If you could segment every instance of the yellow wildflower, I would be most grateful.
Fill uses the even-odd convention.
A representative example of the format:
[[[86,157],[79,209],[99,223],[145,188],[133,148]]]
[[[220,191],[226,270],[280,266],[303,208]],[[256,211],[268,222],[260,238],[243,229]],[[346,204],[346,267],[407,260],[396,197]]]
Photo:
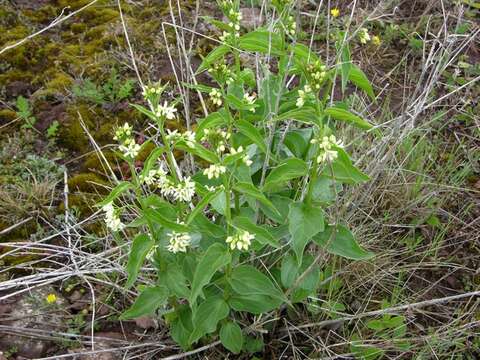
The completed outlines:
[[[337,8],[332,8],[330,12],[331,16],[335,18],[337,18],[340,14],[340,10]]]
[[[372,43],[376,46],[379,46],[381,44],[381,40],[379,36],[375,35],[373,36],[372,37],[372,41],[371,39]]]
[[[52,304],[56,302],[57,300],[57,298],[55,294],[51,293],[52,294],[48,294],[46,298],[47,303]]]

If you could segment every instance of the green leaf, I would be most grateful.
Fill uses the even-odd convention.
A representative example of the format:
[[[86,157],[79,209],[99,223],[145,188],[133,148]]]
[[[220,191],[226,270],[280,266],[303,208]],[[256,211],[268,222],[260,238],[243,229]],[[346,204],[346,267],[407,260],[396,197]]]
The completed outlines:
[[[277,121],[289,120],[290,119],[296,120],[303,123],[310,124],[314,124],[318,122],[318,117],[314,107],[304,106],[304,107],[298,108],[293,109],[280,114],[276,118]]]
[[[191,288],[191,292],[189,300],[190,306],[194,305],[204,286],[208,284],[213,275],[220,269],[231,261],[231,255],[223,245],[219,243],[213,243],[206,251],[201,258],[196,268]]]
[[[220,45],[210,52],[202,61],[202,62],[196,72],[196,74],[198,74],[209,68],[215,61],[221,58],[230,51],[230,47],[226,45]]]
[[[219,159],[217,155],[203,146],[197,143],[195,143],[194,147],[190,147],[185,143],[180,143],[182,142],[175,144],[175,147],[182,150],[197,156],[211,163],[219,163]]]
[[[326,248],[327,252],[350,259],[357,260],[364,260],[372,258],[375,254],[361,248],[348,228],[342,225],[337,225],[335,231],[335,226],[327,225],[325,231],[320,233],[314,237],[314,241],[319,245]]]
[[[375,96],[372,85],[371,84],[364,72],[358,67],[352,63],[352,67],[349,76],[349,80],[355,85],[359,88],[363,90],[372,100],[375,100]]]
[[[281,305],[283,301],[278,298],[265,295],[258,295],[254,294],[252,295],[235,295],[231,297],[228,301],[231,308],[237,311],[245,311],[249,312],[253,314],[261,314],[273,310],[277,308]]]
[[[251,183],[243,182],[239,182],[233,186],[233,189],[241,194],[242,194],[253,197],[254,198],[266,206],[275,213],[279,215],[279,213],[275,206],[270,202],[262,192],[252,184]]]
[[[337,43],[337,51],[341,52],[341,85],[342,93],[344,93],[345,92],[347,83],[348,83],[349,77],[352,67],[350,52],[349,46],[347,42],[342,42],[344,41],[340,40]]]
[[[282,40],[280,36],[276,33],[269,31],[265,29],[259,29],[245,34],[239,38],[238,47],[242,50],[254,52],[259,52],[264,54],[279,55],[283,54],[282,47]]]
[[[301,264],[305,247],[311,238],[318,233],[323,231],[325,226],[324,223],[324,213],[322,208],[311,205],[301,202],[297,202],[290,204],[290,209],[288,217],[289,221],[289,231],[292,237],[291,242],[291,246],[295,253],[299,264]]]
[[[223,324],[220,330],[219,336],[222,344],[226,349],[235,354],[239,354],[243,347],[243,334],[241,329],[239,325],[235,322],[230,321]]]
[[[131,183],[126,181],[122,181],[114,188],[112,190],[109,194],[104,200],[99,203],[96,204],[96,206],[101,207],[113,201],[117,198],[124,192],[134,186]]]
[[[155,223],[159,224],[168,229],[173,230],[179,232],[187,232],[190,230],[187,226],[168,219],[163,211],[154,209],[144,209],[144,213],[149,220]]]
[[[241,265],[233,269],[230,280],[230,284],[236,293],[243,296],[252,295],[265,295],[282,300],[286,299],[284,295],[272,282],[269,278],[254,267],[249,265]]]
[[[238,228],[249,232],[250,233],[255,235],[255,239],[262,244],[268,244],[276,248],[280,247],[278,240],[266,229],[252,222],[249,218],[245,217],[236,217],[233,221],[233,225]]]
[[[144,166],[140,175],[147,176],[150,171],[153,167],[157,161],[158,158],[162,155],[164,151],[164,147],[157,147],[151,152],[147,158],[144,163]]]
[[[351,161],[348,155],[342,148],[336,147],[338,155],[337,159],[331,164],[331,167],[326,167],[322,174],[324,176],[331,178],[333,177],[336,180],[345,183],[353,184],[358,183],[362,183],[368,181],[369,177],[354,166]]]
[[[253,143],[257,145],[262,152],[266,153],[267,151],[266,145],[264,141],[264,138],[256,127],[247,121],[245,120],[239,120],[235,122],[235,124],[240,132],[250,139]]]
[[[175,264],[169,264],[168,269],[165,271],[161,272],[161,276],[165,279],[165,282],[168,288],[178,297],[187,299],[190,293],[190,291],[187,285],[187,279],[183,273],[179,265]]]
[[[298,272],[298,266],[297,262],[294,257],[290,254],[286,254],[283,258],[281,266],[281,280],[284,287],[287,288],[291,287],[294,283],[295,279],[297,278]]]
[[[276,167],[272,169],[268,176],[266,177],[265,184],[263,189],[266,191],[274,186],[285,182],[292,179],[306,175],[308,170],[307,164],[303,160],[296,158],[291,158],[286,160]]]
[[[138,273],[144,261],[146,256],[153,246],[155,242],[151,237],[146,234],[139,234],[134,239],[131,247],[126,269],[127,270],[128,278],[125,287],[130,288],[136,280]]]
[[[218,322],[228,316],[229,310],[229,306],[222,297],[211,297],[202,302],[196,310],[193,317],[193,323],[194,329],[189,339],[190,343],[194,343],[203,336],[213,332],[216,330]]]
[[[31,116],[31,113],[29,104],[27,100],[27,99],[22,96],[18,96],[16,100],[16,106],[18,110],[18,114],[21,118],[25,119]]]
[[[187,220],[186,223],[188,225],[194,220],[196,216],[202,212],[205,207],[209,204],[212,199],[220,193],[221,189],[222,188],[218,188],[214,191],[211,191],[206,194],[198,203],[189,215]]]
[[[122,320],[132,319],[147,315],[153,314],[157,309],[165,303],[169,295],[168,289],[163,286],[156,286],[147,288],[141,292],[133,305],[119,317]]]
[[[297,43],[293,46],[291,46],[291,50],[293,51],[294,55],[294,62],[298,61],[304,64],[312,63],[318,61],[319,59],[317,55],[307,46],[303,44],[299,43]]]
[[[152,112],[146,108],[140,105],[136,104],[130,104],[130,106],[134,107],[134,108],[148,117],[153,120],[156,121],[158,120],[157,116]]]
[[[180,305],[177,309],[172,315],[175,316],[171,323],[170,330],[170,334],[174,341],[178,343],[182,348],[185,352],[191,344],[189,341],[190,335],[193,330],[191,309],[186,305]]]
[[[330,107],[324,110],[324,112],[326,115],[330,116],[336,120],[344,121],[352,124],[357,127],[366,130],[370,130],[373,126],[365,120],[358,116],[342,108],[338,107]]]

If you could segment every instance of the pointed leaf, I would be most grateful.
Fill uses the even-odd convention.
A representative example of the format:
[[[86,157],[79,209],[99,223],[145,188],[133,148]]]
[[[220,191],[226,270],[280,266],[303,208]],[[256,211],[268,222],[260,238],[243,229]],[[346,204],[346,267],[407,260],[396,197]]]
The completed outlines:
[[[271,170],[265,181],[264,190],[268,190],[274,186],[285,182],[292,179],[303,176],[307,174],[308,168],[306,164],[303,160],[296,158],[290,158]]]
[[[357,127],[366,130],[370,130],[373,126],[365,120],[358,116],[342,108],[333,106],[335,107],[330,107],[325,109],[324,113],[329,116],[330,116],[336,120],[344,121],[352,124]]]
[[[222,325],[219,335],[223,346],[228,350],[235,354],[239,354],[243,347],[243,334],[241,329],[239,325],[235,322],[230,321]]]
[[[155,242],[151,237],[146,234],[139,234],[134,239],[131,247],[126,269],[128,276],[127,282],[125,286],[127,288],[131,287],[135,281],[137,277],[139,271],[144,261],[146,256],[153,246]]]
[[[169,293],[167,288],[163,286],[156,286],[154,287],[149,287],[142,291],[132,306],[120,316],[120,319],[123,320],[131,319],[153,314],[157,309],[165,303],[168,297]]]

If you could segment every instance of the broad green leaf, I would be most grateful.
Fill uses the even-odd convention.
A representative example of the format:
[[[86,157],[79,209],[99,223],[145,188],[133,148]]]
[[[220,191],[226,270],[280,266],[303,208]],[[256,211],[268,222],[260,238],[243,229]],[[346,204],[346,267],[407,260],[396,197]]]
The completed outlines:
[[[270,189],[276,185],[281,184],[289,180],[297,178],[306,175],[308,170],[307,164],[303,160],[296,158],[291,158],[286,160],[276,167],[271,170],[265,181],[264,190],[266,191]]]
[[[139,234],[134,239],[131,247],[129,256],[126,268],[128,277],[125,287],[130,288],[136,280],[138,273],[144,261],[146,256],[153,246],[155,242],[151,237],[146,234]]]
[[[206,129],[213,129],[219,126],[226,124],[227,118],[225,113],[225,109],[221,108],[219,111],[211,113],[200,122],[197,127],[195,131],[195,136],[197,141],[200,141],[203,136]]]
[[[249,265],[240,265],[233,269],[230,280],[230,284],[236,293],[243,296],[248,295],[265,295],[283,300],[285,297],[283,293],[273,283],[269,278],[254,267]]]
[[[199,305],[195,312],[192,320],[194,329],[189,339],[190,343],[194,343],[203,336],[213,332],[216,330],[218,322],[228,316],[229,310],[229,306],[222,297],[212,297],[207,299]]]
[[[230,321],[223,324],[220,330],[219,336],[222,344],[226,349],[235,354],[239,354],[243,347],[243,334],[241,328],[236,322]]]
[[[198,74],[209,68],[215,61],[221,58],[230,51],[230,47],[226,45],[220,45],[210,52],[202,61],[202,62],[196,72],[196,74]]]
[[[155,209],[144,209],[144,213],[149,220],[155,223],[159,224],[168,229],[173,230],[179,232],[188,232],[188,228],[187,226],[168,219],[163,211]]]
[[[137,110],[145,115],[149,118],[155,121],[159,120],[158,119],[156,115],[153,112],[142,106],[137,104],[129,104]]]
[[[324,231],[324,213],[322,208],[311,205],[301,202],[290,203],[290,209],[288,217],[289,221],[289,230],[292,237],[291,242],[291,246],[295,253],[299,264],[301,264],[305,247],[312,237],[318,233]]]
[[[286,146],[296,157],[300,158],[304,158],[309,147],[308,139],[307,141],[300,131],[289,131],[285,137],[284,142]]]
[[[161,272],[159,276],[163,277],[167,286],[177,297],[182,298],[188,298],[190,291],[187,285],[187,279],[184,274],[180,266],[176,264],[169,264],[167,269]]]
[[[272,297],[265,295],[251,294],[253,295],[235,295],[229,298],[228,302],[231,308],[237,311],[245,311],[249,312],[253,314],[261,314],[273,310],[277,308],[281,305],[283,301],[276,297]]]
[[[222,238],[226,237],[226,233],[224,228],[214,223],[203,214],[200,212],[190,224],[194,229],[203,234],[216,238]]]
[[[135,302],[131,307],[120,316],[120,319],[123,320],[132,319],[147,315],[151,315],[161,306],[165,303],[169,295],[168,289],[163,286],[156,286],[147,288],[140,293]]]
[[[312,195],[312,199],[317,202],[326,203],[331,203],[335,201],[338,193],[340,193],[342,189],[342,185],[337,183],[334,179],[326,176],[318,176],[314,181],[312,185],[313,187]]]
[[[235,122],[236,127],[238,128],[240,132],[250,139],[253,143],[257,145],[262,152],[266,153],[267,149],[265,143],[264,138],[256,127],[247,121],[243,120],[239,120]]]
[[[314,257],[309,254],[306,254],[303,259],[302,264],[298,272],[298,276],[300,276],[309,268],[309,272],[303,278],[295,289],[291,295],[291,301],[294,303],[298,303],[304,301],[309,295],[314,295],[319,285],[320,279],[320,269],[318,265],[313,265]]]
[[[259,52],[264,54],[279,55],[283,54],[282,44],[282,40],[280,36],[274,32],[268,31],[265,29],[257,29],[257,30],[247,33],[240,37],[238,44],[238,47],[242,50],[254,52]]]
[[[351,161],[347,153],[341,148],[337,147],[335,150],[337,151],[338,155],[337,159],[330,165],[332,166],[327,166],[322,173],[322,175],[327,177],[332,178],[340,182],[352,184],[365,182],[369,180],[369,177],[354,166]]]
[[[349,46],[346,41],[339,40],[337,43],[337,51],[339,51],[341,55],[341,83],[342,93],[344,93],[346,89],[346,85],[347,85],[352,67],[350,52]]]
[[[361,248],[348,228],[342,225],[332,226],[328,224],[324,231],[318,234],[314,237],[314,241],[319,245],[326,248],[327,251],[333,254],[341,256],[349,259],[358,260],[364,260],[372,258],[375,254]]]
[[[191,292],[189,301],[191,306],[193,307],[204,286],[208,284],[213,275],[224,266],[231,262],[231,255],[227,250],[225,246],[219,243],[213,243],[206,251],[201,258],[196,268],[191,288]]]
[[[318,56],[307,46],[303,44],[299,43],[297,43],[293,46],[291,46],[291,50],[293,51],[294,55],[294,61],[298,61],[304,64],[312,63],[319,60]]]
[[[123,193],[134,186],[131,183],[126,181],[122,181],[116,186],[112,190],[106,198],[95,206],[101,207],[110,203],[120,196]]]
[[[197,143],[195,143],[194,147],[189,147],[186,143],[180,142],[175,145],[175,147],[184,151],[190,153],[199,157],[211,163],[219,163],[219,159],[217,155],[203,146]]]
[[[186,223],[188,225],[194,220],[196,216],[198,216],[216,195],[220,193],[221,189],[222,188],[218,188],[214,191],[211,191],[207,193],[203,196],[202,200],[198,203],[189,215],[187,220]]]
[[[236,217],[233,221],[233,225],[238,228],[249,232],[250,233],[255,235],[255,239],[262,244],[268,244],[276,248],[281,247],[278,241],[267,229],[252,222],[249,218],[245,217]]]
[[[186,305],[180,305],[177,309],[173,315],[176,317],[171,321],[170,330],[170,334],[174,341],[180,345],[185,352],[191,344],[189,341],[191,332],[193,332],[192,317],[191,309]]]
[[[324,110],[325,114],[332,117],[333,119],[347,122],[352,124],[357,127],[366,130],[370,130],[373,126],[365,120],[358,116],[342,108],[333,106],[335,107],[330,107]]]
[[[294,283],[298,275],[298,265],[296,259],[290,254],[286,254],[283,258],[281,266],[281,280],[284,287],[287,288],[291,287]]]
[[[355,85],[359,88],[363,90],[372,100],[375,100],[375,96],[373,88],[370,82],[365,74],[360,68],[353,64],[349,75],[349,80]]]
[[[238,182],[238,183],[234,185],[233,189],[241,194],[242,194],[253,197],[254,198],[266,206],[272,211],[278,215],[279,215],[279,213],[275,206],[273,205],[271,201],[269,201],[263,193],[257,188],[253,184],[245,182]]]
[[[152,151],[147,158],[144,163],[144,166],[140,175],[147,176],[150,171],[156,163],[158,158],[162,155],[164,151],[164,147],[158,147]]]
[[[270,201],[272,202],[277,210],[276,212],[271,211],[270,208],[263,205],[261,207],[263,212],[272,220],[278,223],[282,224],[286,222],[288,215],[290,202],[291,203],[293,200],[287,197],[274,194],[269,197]]]
[[[318,122],[318,117],[314,108],[307,106],[303,106],[305,107],[297,108],[293,109],[280,114],[276,118],[277,121],[289,120],[290,119],[296,120],[303,123],[310,124],[314,124]]]

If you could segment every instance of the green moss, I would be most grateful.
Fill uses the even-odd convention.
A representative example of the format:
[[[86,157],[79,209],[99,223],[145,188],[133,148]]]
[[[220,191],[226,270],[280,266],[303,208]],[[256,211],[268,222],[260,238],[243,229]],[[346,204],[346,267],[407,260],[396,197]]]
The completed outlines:
[[[74,23],[70,25],[70,30],[75,34],[77,34],[84,33],[87,29],[88,28],[86,24],[84,23]]]
[[[84,171],[93,171],[97,172],[102,173],[106,172],[104,161],[99,159],[98,153],[90,153],[85,159],[82,167]],[[116,166],[115,163],[116,161],[114,152],[108,151],[103,151],[103,154],[107,161],[112,167],[112,168]]]
[[[93,6],[84,10],[80,15],[81,19],[90,26],[95,26],[103,24],[118,19],[119,15],[118,11],[111,8],[101,8]]]
[[[60,144],[68,149],[80,152],[81,153],[85,153],[91,150],[88,138],[81,125],[80,119],[82,119],[86,126],[91,132],[95,127],[95,120],[96,114],[88,106],[81,104],[79,105],[72,105],[67,108],[67,114],[64,122],[60,128],[58,140]]]
[[[16,81],[30,82],[32,81],[34,76],[29,72],[22,71],[17,69],[12,69],[2,74],[0,74],[0,83],[5,84],[7,84]]]
[[[75,192],[83,192],[92,193],[107,194],[108,192],[104,186],[108,184],[105,180],[98,175],[91,173],[82,173],[72,177],[68,180],[68,184],[70,191]]]

